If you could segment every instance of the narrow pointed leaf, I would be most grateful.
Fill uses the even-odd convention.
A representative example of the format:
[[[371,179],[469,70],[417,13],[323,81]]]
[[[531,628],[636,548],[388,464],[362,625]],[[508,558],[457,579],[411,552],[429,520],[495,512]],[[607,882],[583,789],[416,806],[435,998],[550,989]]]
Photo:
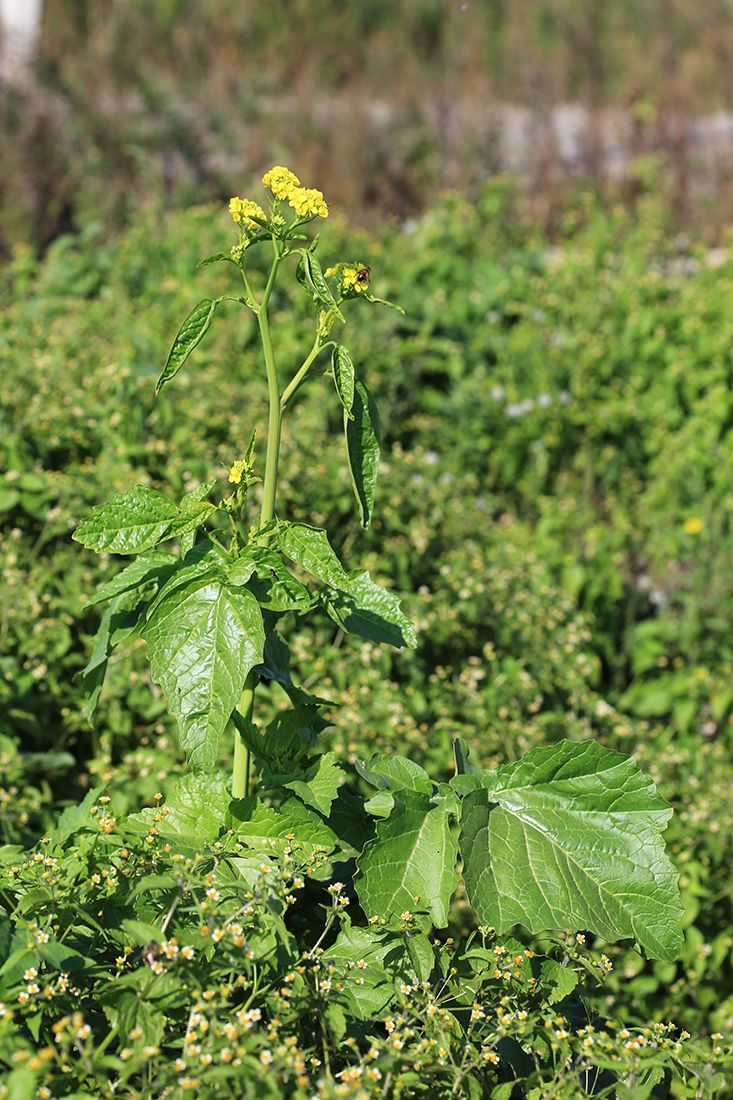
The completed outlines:
[[[417,641],[412,623],[401,611],[399,599],[389,590],[373,582],[366,571],[349,573],[349,586],[347,591],[328,589],[322,596],[329,614],[347,633],[354,633],[377,644],[389,644],[398,648],[406,646],[415,648]]]
[[[263,659],[264,631],[260,609],[252,593],[210,579],[194,577],[189,583],[176,588],[158,604],[142,634],[148,644],[152,676],[167,694],[170,707],[179,722],[181,742],[195,771],[206,772],[215,766],[218,756],[220,738],[240,697],[246,676],[250,669]]]
[[[290,558],[301,566],[314,577],[336,588],[348,588],[350,583],[349,578],[328,541],[327,533],[323,530],[300,523],[282,523],[278,530],[278,541],[280,549]]]
[[[165,365],[156,385],[156,394],[160,391],[161,387],[175,375],[193,350],[201,340],[211,324],[216,308],[217,302],[204,297],[190,312],[182,324],[171,348]]]
[[[533,932],[566,927],[589,930],[610,939],[634,938],[652,958],[676,959],[682,942],[680,923],[682,911],[678,888],[678,874],[665,853],[661,834],[673,811],[632,759],[596,744],[563,742],[554,746],[537,748],[515,763],[481,774],[482,787],[465,794],[462,807],[460,845],[468,897],[480,921],[502,930],[521,923]],[[461,781],[477,777],[460,776]]]
[[[215,505],[208,501],[191,501],[183,506],[174,520],[168,533],[168,538],[183,537],[192,533],[202,526],[216,509]]]
[[[362,296],[372,303],[379,304],[383,304],[399,312],[404,315],[404,309],[400,306],[387,300],[382,299],[367,293]]]
[[[165,538],[178,514],[178,507],[163,494],[146,486],[137,486],[130,491],[117,496],[107,503],[95,507],[74,532],[72,537],[87,548],[123,554],[137,554],[154,546]]]
[[[368,843],[357,862],[358,872],[354,880],[361,904],[368,916],[399,918],[403,911],[427,910],[434,925],[444,927],[447,922],[450,899],[457,882],[456,865],[457,847],[455,837],[451,835],[449,816],[440,805],[432,807],[430,796],[422,792],[404,789],[393,792],[394,808],[388,819],[378,821],[376,838]]]
[[[316,304],[322,304],[331,309],[340,320],[344,322],[344,317],[339,309],[332,292],[322,272],[319,262],[311,252],[305,249],[300,249],[301,258],[296,269],[296,277],[305,290],[310,294]]]
[[[353,362],[346,348],[341,345],[335,345],[332,354],[332,366],[334,380],[337,392],[349,419],[353,419],[352,408],[354,400],[355,386],[355,372]]]
[[[232,263],[236,263],[229,254],[221,253],[221,252],[205,258],[198,262],[197,268],[210,265],[220,261],[227,261]]]
[[[360,508],[362,526],[367,529],[371,519],[378,472],[381,446],[379,416],[377,407],[366,386],[361,381],[356,381],[351,417],[344,413],[344,422],[348,461],[354,492]]]

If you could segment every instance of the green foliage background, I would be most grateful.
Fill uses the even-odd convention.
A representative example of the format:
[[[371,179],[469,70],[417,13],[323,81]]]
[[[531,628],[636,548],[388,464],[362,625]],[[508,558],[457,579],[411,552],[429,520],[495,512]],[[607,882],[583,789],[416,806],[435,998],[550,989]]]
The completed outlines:
[[[371,265],[374,293],[403,303],[407,316],[364,312],[357,368],[381,403],[384,447],[374,527],[361,531],[338,438],[338,401],[326,407],[318,381],[305,388],[284,439],[282,499],[291,519],[327,526],[341,559],[394,586],[420,630],[417,651],[397,653],[344,639],[329,620],[291,636],[301,682],[334,699],[332,747],[338,759],[368,758],[374,751],[408,755],[437,779],[446,778],[452,738],[464,737],[478,763],[491,767],[563,737],[592,739],[635,756],[676,810],[666,840],[682,875],[686,945],[679,963],[647,963],[627,948],[602,945],[615,966],[603,992],[602,1011],[675,1022],[696,1035],[730,1031],[733,1023],[731,897],[733,691],[730,685],[731,490],[733,330],[730,314],[733,263],[726,250],[713,256],[671,236],[660,208],[645,203],[635,218],[584,198],[556,246],[525,216],[512,184],[487,185],[475,205],[448,195],[419,220],[367,241],[328,219],[320,249],[324,262],[349,250]],[[170,343],[171,321],[185,314],[203,290],[195,270],[203,239],[215,250],[229,246],[230,220],[220,207],[200,207],[184,214],[143,213],[123,236],[103,239],[97,230],[57,240],[40,266],[23,250],[2,273],[8,304],[0,316],[2,603],[0,608],[1,826],[8,843],[40,837],[61,803],[80,798],[93,782],[114,780],[132,810],[174,785],[183,768],[163,698],[146,677],[142,642],[113,665],[94,731],[86,724],[80,681],[99,614],[83,604],[119,563],[71,544],[71,531],[92,506],[140,483],[176,496],[242,457],[254,423],[264,421],[264,383],[251,318],[214,330],[174,382],[156,399],[153,388]],[[301,344],[307,314],[296,290],[271,311],[282,361]],[[206,269],[206,292],[224,293],[226,276]],[[310,442],[291,462],[295,435]],[[458,911],[458,926],[471,927],[470,913]]]

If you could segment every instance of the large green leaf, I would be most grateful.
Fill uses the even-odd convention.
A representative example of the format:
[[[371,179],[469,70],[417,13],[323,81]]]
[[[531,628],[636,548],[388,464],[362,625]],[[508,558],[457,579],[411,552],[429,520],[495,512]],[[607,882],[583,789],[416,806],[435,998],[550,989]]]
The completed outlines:
[[[111,501],[95,507],[74,532],[72,537],[87,548],[123,554],[138,554],[154,546],[166,536],[178,514],[179,508],[163,494],[147,486],[137,486],[128,492],[114,497]]]
[[[307,611],[311,602],[311,597],[304,585],[287,570],[281,556],[268,548],[253,546],[247,548],[237,561],[229,576],[230,582],[239,584],[246,583],[263,609],[277,613],[289,610]],[[253,570],[247,575],[250,562]]]
[[[680,924],[682,910],[678,889],[678,874],[666,855],[661,835],[673,811],[632,759],[591,742],[580,744],[566,741],[554,746],[537,748],[517,762],[475,775],[456,776],[450,784],[463,798],[459,843],[469,899],[480,921],[502,930],[521,923],[534,932],[556,928],[588,929],[609,939],[633,937],[652,958],[675,959],[682,943]]]
[[[156,807],[148,807],[126,818],[125,826],[128,831],[147,832],[153,824],[166,837],[179,837],[192,847],[198,849],[217,840],[224,825],[231,799],[223,776],[216,774],[203,776],[189,774],[179,780],[165,806],[166,814],[161,820],[160,809]]]
[[[457,883],[456,863],[457,851],[456,840],[450,829],[450,817],[442,804],[434,805],[428,793],[404,788],[393,792],[394,807],[388,819],[378,821],[375,839],[369,842],[357,862],[358,872],[354,879],[361,904],[368,916],[377,916],[394,920],[406,911],[427,910],[434,925],[443,928],[447,923],[450,899]]]
[[[417,642],[412,623],[401,611],[399,599],[393,592],[373,582],[367,571],[354,571],[349,574],[347,591],[328,589],[323,595],[327,612],[346,632],[357,634],[377,644],[389,644],[398,648],[406,646],[415,647]]]
[[[383,1015],[394,1001],[396,983],[416,981],[411,959],[405,941],[391,933],[371,928],[346,925],[342,929],[333,945],[324,954],[324,966],[334,963],[344,976],[344,993],[357,1019],[371,1021]]]
[[[350,583],[349,578],[328,541],[327,533],[323,530],[300,523],[290,523],[284,522],[279,525],[277,537],[280,549],[290,558],[315,577],[336,588],[348,588]]]
[[[287,842],[293,842],[293,833],[301,854],[308,858],[318,846],[329,852],[338,847],[339,843],[337,836],[318,814],[294,797],[284,802],[279,811],[265,805],[253,795],[247,798],[231,801],[227,815],[227,827],[235,830],[239,842],[257,850],[263,837]]]
[[[348,462],[355,495],[361,511],[361,524],[365,529],[369,526],[373,506],[379,465],[381,441],[378,409],[367,388],[362,382],[356,380],[350,416],[345,410],[344,421]]]
[[[210,326],[218,303],[207,298],[203,298],[190,312],[182,324],[171,348],[165,365],[156,385],[156,394],[160,391],[161,387],[175,375],[193,350],[201,340]]]
[[[264,631],[260,609],[252,593],[203,576],[177,587],[158,603],[142,634],[148,644],[152,676],[167,694],[170,707],[179,722],[181,741],[194,771],[210,771],[217,762],[220,738],[240,697],[247,672],[263,659]]]

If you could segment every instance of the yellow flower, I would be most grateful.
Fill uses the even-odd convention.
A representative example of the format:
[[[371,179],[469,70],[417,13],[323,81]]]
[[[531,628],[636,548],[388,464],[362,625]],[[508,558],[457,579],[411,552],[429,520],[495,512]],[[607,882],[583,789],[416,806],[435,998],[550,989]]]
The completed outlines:
[[[246,460],[242,459],[234,463],[229,472],[229,483],[238,484],[241,482],[243,476],[248,470],[248,464]]]
[[[263,184],[270,189],[274,196],[279,199],[289,199],[293,190],[300,187],[300,180],[288,168],[281,166],[275,166],[263,176]]]
[[[229,211],[236,223],[242,222],[245,227],[254,226],[258,224],[252,221],[253,216],[266,220],[266,216],[264,212],[258,204],[250,200],[233,197],[229,203]]]
[[[322,192],[316,189],[308,189],[300,187],[292,188],[287,196],[289,203],[295,210],[297,215],[302,218],[319,216],[324,218],[328,216],[328,207],[324,199]]]
[[[703,529],[703,523],[701,519],[697,517],[691,517],[686,520],[683,526],[686,533],[690,535],[698,535]]]

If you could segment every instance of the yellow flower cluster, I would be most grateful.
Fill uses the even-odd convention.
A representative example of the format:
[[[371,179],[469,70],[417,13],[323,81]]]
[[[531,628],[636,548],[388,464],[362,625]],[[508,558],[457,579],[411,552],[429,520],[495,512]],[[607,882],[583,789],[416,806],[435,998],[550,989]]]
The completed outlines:
[[[336,276],[339,280],[339,289],[342,296],[352,295],[356,293],[360,293],[368,289],[371,269],[360,263],[352,265],[340,264],[328,269],[324,273],[326,277]]]
[[[300,181],[297,176],[284,166],[275,166],[263,176],[262,182],[265,186],[270,189],[273,195],[279,199],[289,199],[292,192],[297,189],[301,189]]]
[[[258,204],[250,200],[233,197],[229,203],[229,210],[233,218],[236,223],[242,222],[247,227],[257,225],[252,220],[253,216],[261,219],[266,220],[266,216],[264,212]]]
[[[297,176],[284,166],[275,166],[263,176],[263,184],[270,189],[275,198],[287,200],[300,218],[318,217],[328,217],[328,207],[320,190],[303,188]]]

